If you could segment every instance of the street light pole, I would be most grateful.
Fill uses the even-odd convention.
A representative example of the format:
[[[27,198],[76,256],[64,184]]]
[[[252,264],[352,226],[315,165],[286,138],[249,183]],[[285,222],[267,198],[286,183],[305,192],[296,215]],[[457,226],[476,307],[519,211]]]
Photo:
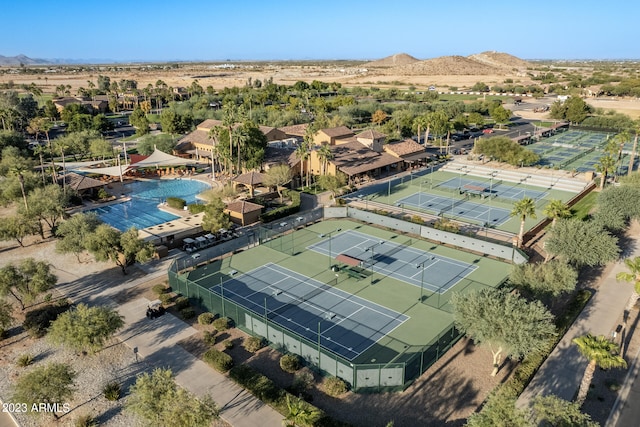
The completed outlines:
[[[416,265],[416,268],[422,268],[421,273],[421,281],[420,298],[419,300],[422,304],[423,300],[423,292],[424,274],[424,260],[423,262]]]

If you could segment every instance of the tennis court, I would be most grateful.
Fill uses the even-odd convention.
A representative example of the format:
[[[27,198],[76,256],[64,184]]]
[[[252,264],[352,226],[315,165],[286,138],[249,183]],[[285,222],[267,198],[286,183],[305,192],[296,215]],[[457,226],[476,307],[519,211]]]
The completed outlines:
[[[475,265],[410,247],[411,238],[405,243],[394,242],[389,239],[377,239],[373,236],[352,230],[348,230],[327,238],[306,248],[328,256],[346,255],[352,259],[360,261],[360,267],[370,269],[372,273],[377,273],[394,278],[418,287],[442,294],[454,286],[476,269]]]
[[[520,200],[527,197],[537,200],[542,199],[547,196],[548,192],[529,189],[513,184],[504,184],[503,181],[484,181],[460,176],[457,178],[452,178],[439,184],[439,187],[452,188],[458,189],[462,193],[467,192],[471,194],[486,195],[486,196],[497,197],[514,201]]]
[[[510,211],[506,209],[469,201],[465,199],[455,199],[434,195],[427,193],[415,193],[407,197],[400,199],[396,204],[402,207],[410,207],[430,212],[434,214],[467,219],[475,222],[484,223],[495,226],[501,225],[510,219]]]
[[[260,316],[265,316],[271,321],[349,360],[353,360],[393,330],[410,318],[409,317],[336,288],[276,264],[268,263],[262,266],[230,279],[210,288],[211,291],[232,301]]]

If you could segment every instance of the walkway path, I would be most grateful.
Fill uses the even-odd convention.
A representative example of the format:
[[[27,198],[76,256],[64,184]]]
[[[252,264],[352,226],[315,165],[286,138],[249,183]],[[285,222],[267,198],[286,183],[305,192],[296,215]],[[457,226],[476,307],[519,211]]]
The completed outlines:
[[[581,336],[587,333],[611,337],[618,325],[618,320],[624,309],[633,291],[633,285],[616,281],[615,277],[618,272],[626,270],[624,263],[620,261],[608,266],[593,297],[575,322],[541,367],[517,402],[520,407],[529,405],[534,397],[553,394],[566,400],[573,400],[578,390],[587,362],[579,353],[576,346],[572,342],[573,338]],[[628,257],[640,256],[640,237],[636,231],[629,239],[629,248],[623,256]]]
[[[59,289],[77,302],[108,305],[117,309],[124,317],[125,325],[119,336],[142,360],[152,366],[171,368],[176,377],[176,382],[197,396],[209,394],[221,409],[221,418],[235,427],[248,427],[257,426],[274,427],[282,425],[283,416],[237,385],[225,375],[219,373],[180,347],[177,342],[198,332],[170,313],[155,319],[147,319],[145,313],[149,301],[144,298],[139,298],[119,306],[113,301],[112,296],[166,275],[171,259],[164,259],[142,267],[148,274],[136,280],[104,281],[80,280],[60,285]]]

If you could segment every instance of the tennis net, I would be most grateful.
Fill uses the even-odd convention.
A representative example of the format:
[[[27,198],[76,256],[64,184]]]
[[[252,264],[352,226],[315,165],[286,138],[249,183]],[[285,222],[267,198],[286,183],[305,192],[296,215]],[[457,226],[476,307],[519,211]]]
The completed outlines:
[[[393,247],[388,251],[379,253],[377,256],[369,258],[367,265],[371,266],[379,262],[384,259],[390,258],[395,254],[412,245],[413,239],[409,238],[409,239],[402,243],[392,243]]]

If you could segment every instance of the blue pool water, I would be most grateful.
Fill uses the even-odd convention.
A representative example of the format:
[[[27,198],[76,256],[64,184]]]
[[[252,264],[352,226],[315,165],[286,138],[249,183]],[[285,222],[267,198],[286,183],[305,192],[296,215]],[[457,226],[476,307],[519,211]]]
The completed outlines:
[[[178,218],[178,216],[160,210],[156,207],[169,197],[178,197],[184,199],[189,204],[196,202],[196,195],[210,188],[206,183],[194,180],[175,179],[171,180],[137,181],[125,185],[125,194],[131,197],[131,200],[91,210],[96,213],[102,221],[124,232],[132,227],[140,229],[160,224]]]

